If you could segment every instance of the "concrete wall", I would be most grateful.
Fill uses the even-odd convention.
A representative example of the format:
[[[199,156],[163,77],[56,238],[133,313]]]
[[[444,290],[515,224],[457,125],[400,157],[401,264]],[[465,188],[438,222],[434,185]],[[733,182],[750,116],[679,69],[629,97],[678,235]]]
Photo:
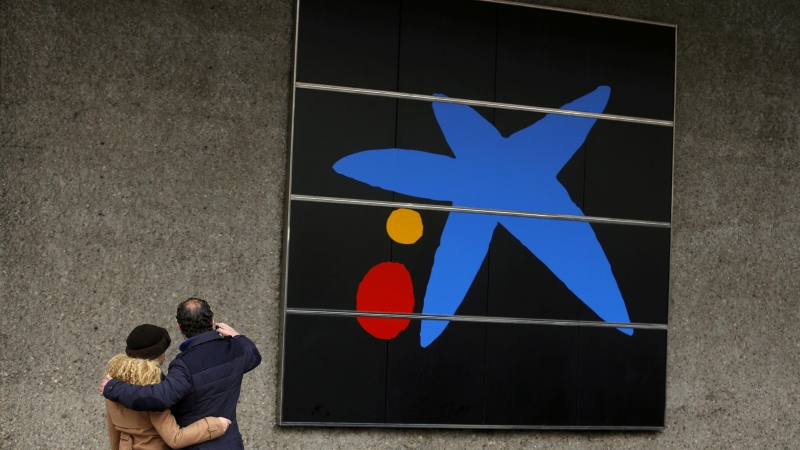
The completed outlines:
[[[667,416],[664,433],[600,433],[277,428],[275,424],[278,355],[279,275],[294,7],[292,0],[232,1],[123,1],[0,0],[0,448],[107,449],[102,400],[95,391],[106,360],[120,350],[132,325],[143,320],[171,328],[177,302],[193,294],[210,300],[217,316],[254,339],[265,360],[245,381],[238,415],[248,448],[637,448],[769,447],[797,448],[800,444],[798,267],[800,263],[800,103],[800,7],[795,0],[632,0],[626,1],[542,0],[551,5],[679,24],[678,100]]]

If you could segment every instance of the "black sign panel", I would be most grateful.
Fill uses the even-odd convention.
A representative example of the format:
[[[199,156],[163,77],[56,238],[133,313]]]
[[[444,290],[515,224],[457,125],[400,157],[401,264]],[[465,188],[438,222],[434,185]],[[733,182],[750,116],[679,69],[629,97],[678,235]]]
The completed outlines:
[[[664,427],[668,311],[676,27],[527,5],[470,0],[300,0],[285,251],[281,425],[519,428],[659,429]]]

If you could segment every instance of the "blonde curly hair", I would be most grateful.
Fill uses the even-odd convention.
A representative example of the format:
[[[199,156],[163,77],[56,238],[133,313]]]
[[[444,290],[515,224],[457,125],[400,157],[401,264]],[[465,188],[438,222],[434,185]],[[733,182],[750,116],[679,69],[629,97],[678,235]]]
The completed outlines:
[[[106,368],[106,373],[115,379],[117,379],[129,384],[141,385],[142,386],[160,383],[162,374],[160,362],[154,359],[148,360],[129,357],[125,354],[118,354],[109,361]]]

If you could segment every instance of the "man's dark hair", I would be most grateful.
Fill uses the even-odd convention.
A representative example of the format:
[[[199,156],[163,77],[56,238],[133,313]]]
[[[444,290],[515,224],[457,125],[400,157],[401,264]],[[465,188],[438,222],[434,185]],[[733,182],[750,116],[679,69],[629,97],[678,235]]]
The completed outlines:
[[[182,332],[188,339],[213,329],[212,325],[213,313],[206,301],[198,298],[190,298],[178,305],[176,318]]]

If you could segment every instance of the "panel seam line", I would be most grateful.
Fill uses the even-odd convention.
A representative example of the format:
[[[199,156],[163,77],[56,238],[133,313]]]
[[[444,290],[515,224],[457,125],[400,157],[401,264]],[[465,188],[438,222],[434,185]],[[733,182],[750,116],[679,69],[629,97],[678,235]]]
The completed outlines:
[[[644,323],[626,323],[616,322],[549,319],[506,317],[484,316],[449,315],[410,313],[376,312],[370,311],[354,311],[327,309],[303,308],[287,308],[285,313],[300,315],[347,317],[364,317],[427,320],[439,320],[460,322],[515,324],[591,327],[602,328],[616,328],[662,330],[668,330],[668,324]]]
[[[306,195],[300,194],[291,194],[291,201],[299,201],[353,205],[411,209],[480,214],[558,220],[584,222],[603,224],[629,225],[662,228],[671,228],[671,222],[666,222],[613,218],[594,216],[583,216],[562,214],[493,209],[489,208],[468,207],[402,202],[357,199]]]
[[[595,113],[554,108],[504,103],[427,95],[369,89],[301,82],[295,82],[295,88],[373,96],[432,102],[460,104],[472,106],[522,111],[550,114],[554,114],[586,118],[671,127],[675,126],[673,121],[600,113]]]

